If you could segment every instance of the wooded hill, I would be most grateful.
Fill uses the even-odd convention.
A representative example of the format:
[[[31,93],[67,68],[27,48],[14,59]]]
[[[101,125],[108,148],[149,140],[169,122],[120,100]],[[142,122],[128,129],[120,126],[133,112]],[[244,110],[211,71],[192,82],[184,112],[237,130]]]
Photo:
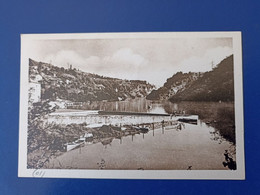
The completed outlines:
[[[157,90],[153,90],[147,97],[147,99],[157,100],[162,99],[168,99],[171,101],[234,101],[234,84],[233,61],[233,54],[222,61],[215,67],[210,71],[203,73],[185,73],[179,72],[177,73],[167,80],[163,87],[162,87]]]
[[[156,90],[153,90],[147,97],[147,99],[152,100],[161,100],[168,99],[178,93],[179,93],[187,88],[196,80],[203,74],[201,73],[186,73],[178,72],[171,77],[167,79],[163,86]]]
[[[53,100],[58,98],[73,101],[81,102],[106,100],[110,101],[123,100],[127,98],[144,97],[148,94],[154,89],[154,85],[149,84],[145,81],[135,80],[125,80],[114,78],[106,77],[95,74],[87,73],[76,69],[71,66],[67,69],[60,67],[55,66],[51,64],[41,62],[37,62],[29,58],[29,79],[32,80],[39,74],[42,78],[41,82],[40,80],[42,90],[41,97],[43,99],[48,99]]]

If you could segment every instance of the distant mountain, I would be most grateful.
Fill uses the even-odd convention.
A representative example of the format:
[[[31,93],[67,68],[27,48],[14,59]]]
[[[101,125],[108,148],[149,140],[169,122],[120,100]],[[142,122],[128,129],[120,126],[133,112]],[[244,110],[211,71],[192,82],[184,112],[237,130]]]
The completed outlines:
[[[172,96],[169,100],[172,101],[234,101],[234,82],[233,59],[233,54],[222,61],[211,71],[204,73],[202,77],[200,77],[184,90],[181,91]]]
[[[179,72],[175,74],[170,78],[166,82],[161,88],[152,91],[147,97],[147,99],[156,100],[167,99],[171,101],[234,101],[234,86],[233,63],[233,54],[222,61],[211,71],[203,73],[185,73]]]
[[[70,65],[70,68],[66,69],[62,67],[58,67],[47,63],[39,62],[29,59],[29,78],[30,82],[39,82],[41,85],[41,99],[56,99],[58,98],[72,101],[76,101],[80,102],[106,100],[110,101],[119,100],[123,100],[127,98],[144,97],[152,91],[156,87],[150,84],[145,81],[135,80],[125,80],[114,78],[106,77],[77,70]]]

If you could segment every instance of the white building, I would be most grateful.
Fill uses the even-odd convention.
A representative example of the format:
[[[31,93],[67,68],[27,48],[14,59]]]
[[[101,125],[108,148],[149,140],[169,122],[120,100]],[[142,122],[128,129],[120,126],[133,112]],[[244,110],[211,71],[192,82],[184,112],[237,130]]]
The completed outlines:
[[[41,84],[39,83],[29,82],[29,101],[32,103],[40,102],[41,100]]]
[[[40,82],[41,82],[43,78],[42,77],[40,74],[32,74],[31,76],[30,74],[29,85],[29,102],[32,103],[40,102],[41,100],[41,86]]]

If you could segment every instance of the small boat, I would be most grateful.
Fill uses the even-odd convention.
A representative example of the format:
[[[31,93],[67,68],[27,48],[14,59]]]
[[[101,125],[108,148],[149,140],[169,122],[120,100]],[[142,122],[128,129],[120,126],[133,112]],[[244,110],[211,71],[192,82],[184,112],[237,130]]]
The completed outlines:
[[[82,137],[79,138],[80,141],[85,141],[86,139],[86,138],[82,136]]]
[[[139,131],[141,131],[142,133],[146,133],[150,130],[147,128],[143,128],[145,127],[139,129]]]
[[[177,121],[186,123],[193,124],[197,125],[198,121],[198,115],[185,115],[181,116],[177,116]]]
[[[179,118],[178,121],[181,122],[192,124],[193,124],[197,125],[198,121],[197,119],[181,118]]]
[[[67,143],[66,146],[66,151],[69,151],[79,147],[83,144],[85,143],[85,141],[78,139],[80,140],[73,141],[75,142]]]
[[[147,133],[149,130],[149,128],[144,127],[132,126],[134,129],[143,133]]]
[[[121,130],[124,131],[128,128],[125,127],[121,127]]]
[[[141,128],[137,126],[132,126],[132,128],[136,129],[134,130],[139,130]]]

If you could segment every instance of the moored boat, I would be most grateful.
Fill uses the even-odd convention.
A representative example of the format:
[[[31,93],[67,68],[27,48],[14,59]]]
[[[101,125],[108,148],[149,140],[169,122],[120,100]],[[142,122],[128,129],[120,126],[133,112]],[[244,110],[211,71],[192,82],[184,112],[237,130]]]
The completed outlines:
[[[80,140],[77,140],[73,142],[71,142],[66,144],[66,150],[67,152],[74,149],[79,147],[86,142],[83,142],[85,141],[78,139]]]
[[[147,133],[149,130],[149,128],[145,127],[132,126],[135,130],[140,131],[142,133]]]

